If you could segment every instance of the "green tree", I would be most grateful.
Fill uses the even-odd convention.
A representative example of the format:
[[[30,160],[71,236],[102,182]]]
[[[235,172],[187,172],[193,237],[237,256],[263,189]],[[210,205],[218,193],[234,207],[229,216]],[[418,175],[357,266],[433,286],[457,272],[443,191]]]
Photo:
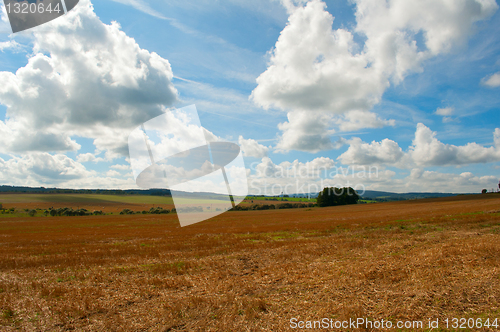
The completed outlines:
[[[342,188],[324,188],[322,192],[320,192],[317,198],[317,202],[318,206],[322,207],[342,205],[356,204],[359,200],[359,196],[353,188],[349,187]]]

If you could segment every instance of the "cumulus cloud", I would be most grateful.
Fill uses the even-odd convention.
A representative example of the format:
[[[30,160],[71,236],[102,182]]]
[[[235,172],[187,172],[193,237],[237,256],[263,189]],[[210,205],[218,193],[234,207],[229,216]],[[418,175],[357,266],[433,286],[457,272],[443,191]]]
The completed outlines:
[[[433,171],[427,171],[419,167],[411,168],[410,173],[406,175],[389,170],[382,166],[337,166],[334,161],[328,158],[318,158],[308,163],[302,163],[297,161],[275,164],[270,158],[266,157],[259,162],[252,164],[252,174],[248,176],[250,193],[270,195],[305,193],[316,193],[327,187],[343,187],[350,186],[361,192],[365,190],[375,190],[395,192],[435,192],[468,193],[478,192],[483,188],[489,188],[498,184],[498,179],[493,176],[477,176],[469,172],[463,172],[458,174]]]
[[[328,150],[338,148],[343,144],[342,140],[336,143],[332,143],[329,136],[336,131],[329,129],[329,125],[331,121],[328,115],[320,112],[305,112],[295,111],[288,113],[288,122],[281,123],[278,127],[283,133],[280,138],[276,147],[276,151],[281,152],[287,152],[290,150],[300,150],[315,153],[324,150]]]
[[[61,152],[79,150],[79,145],[71,138],[75,136],[91,138],[98,149],[106,151],[109,156],[126,155],[126,139],[131,128],[160,114],[164,111],[161,105],[171,105],[177,98],[177,92],[172,83],[173,74],[169,62],[155,53],[140,48],[133,38],[127,36],[116,22],[109,25],[103,24],[96,15],[89,0],[82,0],[77,7],[62,18],[38,27],[33,33],[33,53],[26,66],[19,69],[16,73],[0,72],[0,102],[8,107],[5,121],[0,121],[0,137],[4,143],[0,149],[4,152],[51,151]]]
[[[100,157],[96,157],[95,154],[89,153],[85,153],[87,154],[81,154],[77,156],[77,162],[82,163],[88,162],[92,162],[97,163],[105,161],[104,159]]]
[[[122,175],[118,172],[119,171],[114,170],[110,170],[106,172],[106,176],[111,177],[118,177]]]
[[[6,161],[0,158],[0,181],[11,184],[14,183],[29,185],[33,185],[49,183],[63,183],[68,181],[82,179],[96,174],[86,170],[83,165],[62,154],[53,155],[46,153],[33,153],[19,157],[15,157]]]
[[[264,157],[261,161],[252,164],[251,169],[252,173],[248,175],[249,185],[249,190],[251,194],[279,195],[282,192],[289,194],[300,193],[318,192],[322,189],[321,185],[322,179],[326,174],[330,170],[334,167],[335,161],[329,158],[321,157],[305,163],[300,162],[297,160],[290,162],[286,161],[276,165],[269,157]]]
[[[30,186],[34,187],[43,186],[55,186],[61,188],[84,189],[94,189],[98,188],[107,189],[124,189],[137,188],[131,174],[122,175],[113,170],[114,173],[102,174],[95,171],[88,170],[79,162],[74,160],[63,154],[51,154],[45,153],[28,153],[20,157],[15,156],[7,160],[0,158],[0,184],[20,186]]]
[[[240,145],[244,155],[248,157],[252,157],[260,159],[268,155],[269,149],[269,148],[263,145],[259,144],[256,140],[250,139],[244,139],[243,136],[239,136],[239,145]]]
[[[339,159],[344,165],[363,165],[386,164],[398,164],[405,155],[403,151],[396,142],[388,139],[385,139],[380,142],[365,143],[359,138],[354,138],[349,141],[350,145],[347,151],[340,156]]]
[[[402,190],[405,191],[412,190],[424,192],[435,192],[476,193],[484,188],[488,188],[496,184],[498,180],[495,176],[477,176],[470,172],[465,172],[458,174],[448,173],[444,173],[433,171],[425,171],[419,168],[414,168],[408,177],[403,180]]]
[[[378,115],[372,112],[368,112],[356,110],[352,110],[340,116],[334,120],[335,124],[338,126],[339,130],[344,132],[353,131],[365,128],[381,128],[387,126],[395,126],[395,120],[388,120],[380,119]]]
[[[346,152],[339,157],[342,163],[348,165],[362,165],[379,164],[390,165],[402,168],[433,166],[458,166],[479,163],[486,163],[500,161],[500,128],[497,128],[494,133],[495,146],[487,147],[482,146],[476,143],[469,143],[463,146],[457,146],[440,142],[436,137],[436,132],[434,132],[423,124],[419,123],[416,130],[415,137],[407,152],[403,152],[397,143],[389,139],[385,139],[380,142],[364,143],[359,138],[355,138],[350,141],[350,146]]]
[[[110,168],[121,171],[129,171],[131,169],[130,165],[112,165]]]
[[[485,85],[492,88],[500,86],[500,72],[498,72],[494,74],[483,79],[482,82]]]
[[[266,109],[273,107],[292,113],[297,117],[297,113],[324,112],[328,118],[350,112],[352,127],[358,128],[368,123],[359,118],[380,101],[385,90],[392,84],[399,84],[409,73],[421,71],[423,61],[451,49],[453,45],[460,44],[466,40],[475,22],[489,17],[499,8],[494,0],[466,0],[451,2],[444,0],[409,1],[355,0],[356,10],[356,25],[353,32],[343,28],[332,30],[333,16],[326,11],[326,6],[321,0],[312,0],[303,5],[303,1],[283,1],[290,13],[289,22],[282,32],[271,54],[268,69],[257,78],[258,87],[250,95],[256,104]],[[312,134],[318,131],[295,131],[299,136],[286,134],[295,125],[289,122],[289,126],[282,124],[279,128],[284,131],[281,146],[307,151],[317,151],[331,148],[324,125],[319,131],[323,137],[314,144],[308,143]],[[353,33],[357,33],[367,38],[363,46],[355,43]],[[424,37],[424,45],[417,45],[418,34]],[[381,119],[377,126],[394,124]],[[305,144],[296,144],[304,139]]]
[[[442,143],[436,137],[436,132],[432,132],[428,127],[419,122],[412,147],[410,147],[409,155],[415,164],[419,166],[438,166],[463,165],[477,163],[486,163],[500,160],[500,146],[491,147],[487,148],[475,143],[469,143],[464,146],[458,146]]]

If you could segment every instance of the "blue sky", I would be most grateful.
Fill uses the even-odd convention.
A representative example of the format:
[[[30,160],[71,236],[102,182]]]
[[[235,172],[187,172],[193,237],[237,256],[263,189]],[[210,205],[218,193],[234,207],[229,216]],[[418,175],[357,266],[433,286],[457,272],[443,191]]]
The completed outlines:
[[[272,186],[285,187],[292,193],[329,185],[356,185],[361,189],[398,191],[476,192],[497,187],[500,171],[500,13],[496,1],[462,0],[451,5],[444,1],[423,1],[416,4],[403,1],[325,1],[259,0],[251,2],[238,0],[210,1],[82,0],[74,10],[59,19],[23,33],[11,34],[4,14],[0,32],[0,117],[0,184],[78,188],[132,188],[136,186],[128,162],[126,136],[138,125],[169,109],[195,104],[203,126],[220,139],[237,143],[243,148],[251,191],[263,193]],[[300,169],[314,170],[307,176],[283,176],[283,170]],[[350,176],[338,172],[339,168],[353,170]]]

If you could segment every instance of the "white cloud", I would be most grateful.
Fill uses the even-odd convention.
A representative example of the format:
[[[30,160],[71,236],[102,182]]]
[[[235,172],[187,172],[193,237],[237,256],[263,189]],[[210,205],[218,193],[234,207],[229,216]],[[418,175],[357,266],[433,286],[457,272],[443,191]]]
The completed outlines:
[[[122,171],[129,171],[131,169],[130,165],[112,165],[110,168]]]
[[[177,98],[177,92],[171,82],[173,75],[169,62],[155,53],[140,48],[133,38],[127,36],[117,23],[104,25],[95,14],[89,0],[82,0],[77,7],[62,18],[38,27],[33,33],[34,53],[26,66],[19,69],[16,73],[0,72],[0,103],[7,105],[7,119],[0,122],[0,137],[4,143],[0,148],[4,152],[45,151],[63,151],[78,150],[80,146],[70,138],[76,136],[91,138],[98,149],[107,151],[107,158],[126,154],[126,138],[133,127],[162,113],[162,105],[171,105]]]
[[[435,114],[442,116],[449,116],[453,115],[453,114],[455,110],[453,107],[448,107],[444,108],[438,108],[435,112]]]
[[[418,123],[416,132],[412,147],[410,147],[409,154],[414,163],[419,166],[438,166],[463,165],[477,163],[486,163],[500,160],[500,146],[491,147],[487,148],[475,143],[469,143],[463,146],[458,146],[442,143],[436,137],[436,133],[431,131],[430,129],[421,123]]]
[[[278,195],[282,192],[287,194],[298,193],[318,192],[322,189],[321,184],[322,182],[321,177],[334,167],[335,163],[332,159],[324,157],[317,158],[309,162],[303,163],[296,160],[292,162],[283,162],[279,164],[275,164],[269,157],[263,157],[261,162],[253,163],[251,171],[254,172],[248,175],[249,187],[250,194]]]
[[[86,189],[128,189],[137,187],[131,174],[122,175],[113,170],[109,174],[104,175],[97,172],[87,170],[84,165],[62,154],[34,153],[28,153],[20,157],[15,156],[8,160],[0,159],[0,184],[19,186],[30,186],[34,187],[43,186],[55,186],[59,188]]]
[[[275,164],[270,158],[264,157],[261,162],[252,164],[253,173],[249,175],[249,188],[251,194],[279,195],[282,191],[286,194],[305,193],[317,193],[325,187],[343,187],[350,186],[360,191],[367,190],[375,190],[395,192],[438,192],[461,193],[478,193],[484,188],[490,188],[498,183],[498,179],[493,176],[477,176],[469,172],[463,172],[459,174],[426,171],[421,168],[412,168],[410,172],[398,173],[379,166],[336,166],[333,160],[326,158],[318,158],[308,163],[301,163],[297,161]]]
[[[21,49],[21,45],[17,43],[17,42],[13,40],[8,40],[10,41],[0,42],[0,51],[5,51],[3,50],[10,49],[17,50]]]
[[[269,148],[263,145],[259,144],[256,140],[250,139],[245,139],[241,136],[239,136],[239,145],[241,146],[243,153],[246,157],[252,157],[260,159],[268,155],[269,149]]]
[[[339,157],[339,160],[345,165],[365,165],[388,164],[398,164],[404,156],[404,153],[397,143],[389,139],[385,139],[380,142],[365,143],[359,138],[354,138],[349,141],[350,145],[348,150]]]
[[[82,179],[96,174],[93,172],[87,171],[83,165],[62,154],[51,155],[47,153],[33,153],[19,157],[15,157],[6,161],[0,158],[0,179],[3,183],[16,184],[35,185],[49,183],[64,183],[73,180]]]
[[[253,100],[259,105],[265,108],[276,107],[284,110],[317,111],[328,111],[334,113],[340,113],[357,109],[368,110],[378,101],[385,88],[386,83],[377,76],[373,75],[366,57],[359,55],[353,55],[352,51],[356,48],[352,35],[349,31],[341,29],[332,31],[333,18],[325,9],[325,3],[316,0],[308,2],[306,6],[298,8],[291,14],[288,24],[282,32],[273,51],[268,69],[257,79],[258,86],[252,93]]]
[[[339,130],[345,132],[354,131],[365,128],[381,128],[387,126],[395,126],[395,120],[386,120],[380,119],[378,115],[374,113],[370,112],[366,112],[357,110],[353,110],[339,116],[334,122],[338,126]]]
[[[494,88],[495,87],[499,87],[500,85],[500,72],[498,72],[488,77],[485,77],[482,81],[483,84],[490,87]]]
[[[277,152],[286,152],[290,150],[301,150],[315,153],[324,150],[339,148],[342,142],[336,144],[332,143],[329,136],[335,132],[329,129],[329,125],[331,120],[326,114],[319,112],[304,112],[296,111],[288,113],[288,122],[280,123],[278,127],[283,133],[280,138],[276,147]]]
[[[500,128],[496,129],[494,134],[495,146],[489,147],[484,147],[475,143],[469,143],[463,146],[458,146],[442,143],[436,137],[436,132],[433,132],[427,127],[420,122],[417,126],[414,140],[407,152],[403,152],[397,143],[389,139],[385,139],[381,142],[363,143],[360,138],[355,138],[350,141],[351,144],[348,150],[338,158],[343,164],[350,165],[362,165],[381,164],[390,165],[402,168],[433,166],[458,166],[479,163],[486,163],[500,161]]]
[[[442,120],[443,123],[458,122],[459,122],[459,119],[451,116],[455,114],[455,108],[453,107],[448,107],[444,108],[438,108],[435,112],[435,114],[443,117]]]
[[[88,162],[92,162],[97,163],[105,161],[104,159],[100,157],[96,157],[95,154],[89,153],[85,153],[87,154],[81,154],[77,156],[77,162],[82,163]]]
[[[122,175],[117,171],[115,170],[109,170],[108,172],[107,170],[106,176],[111,177],[118,177]]]
[[[489,188],[494,185],[499,180],[494,176],[476,176],[470,172],[464,172],[460,174],[442,173],[434,171],[426,171],[418,168],[412,170],[410,175],[401,182],[404,184],[401,188],[402,192],[410,190],[414,191],[427,192],[479,193],[484,188]]]
[[[326,117],[349,112],[367,113],[380,101],[385,90],[392,84],[399,84],[409,73],[421,71],[424,60],[450,50],[453,45],[463,43],[469,35],[473,24],[492,15],[499,8],[494,0],[466,0],[451,2],[444,0],[409,1],[401,0],[390,1],[354,0],[356,7],[356,23],[355,32],[366,37],[365,45],[356,45],[352,32],[345,29],[332,30],[333,17],[326,11],[324,2],[313,0],[302,6],[303,1],[283,1],[290,13],[289,22],[282,32],[272,52],[268,68],[257,80],[258,85],[251,97],[256,104],[266,109],[273,107],[292,113],[294,117],[299,117],[298,113],[324,112]],[[316,129],[307,130],[291,130],[298,135],[287,134],[296,124],[281,124],[280,129],[284,131],[280,147],[285,150],[289,148],[307,151],[329,150],[327,128],[321,126],[319,139],[314,143],[309,139],[317,133]],[[351,126],[357,128],[370,123],[358,120]],[[421,33],[424,38],[424,45],[417,45],[417,37]],[[395,124],[381,119],[377,126]]]

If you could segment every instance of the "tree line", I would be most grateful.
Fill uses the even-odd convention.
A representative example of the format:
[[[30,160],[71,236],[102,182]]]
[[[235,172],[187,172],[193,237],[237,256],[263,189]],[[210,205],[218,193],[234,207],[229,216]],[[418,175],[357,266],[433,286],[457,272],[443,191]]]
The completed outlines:
[[[331,187],[333,188],[324,188],[322,192],[320,192],[317,198],[317,205],[320,207],[334,206],[343,205],[357,204],[360,198],[356,191],[352,187],[337,188]]]

